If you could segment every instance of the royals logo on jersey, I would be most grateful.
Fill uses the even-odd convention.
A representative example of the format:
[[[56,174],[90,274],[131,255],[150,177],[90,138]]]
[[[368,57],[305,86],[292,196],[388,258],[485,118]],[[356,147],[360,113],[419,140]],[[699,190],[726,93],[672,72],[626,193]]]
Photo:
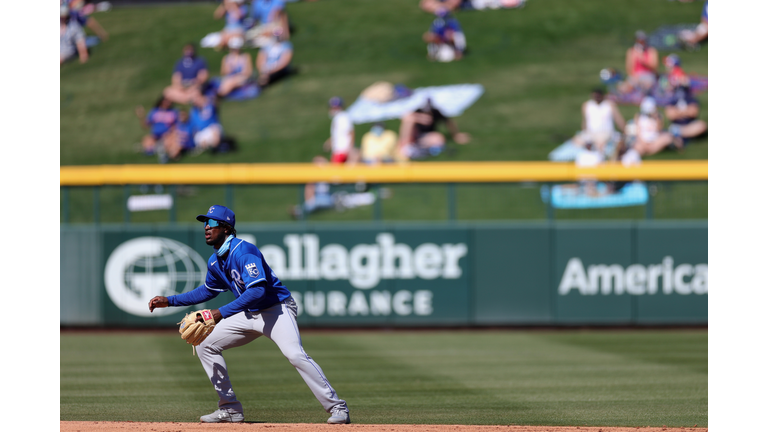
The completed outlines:
[[[259,275],[259,270],[256,264],[255,263],[245,264],[245,268],[248,273],[248,275],[254,278],[258,277]]]

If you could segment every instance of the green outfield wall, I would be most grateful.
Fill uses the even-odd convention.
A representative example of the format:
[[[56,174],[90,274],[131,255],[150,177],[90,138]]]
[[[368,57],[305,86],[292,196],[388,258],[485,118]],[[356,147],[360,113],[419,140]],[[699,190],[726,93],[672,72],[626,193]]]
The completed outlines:
[[[238,236],[256,243],[277,275],[293,293],[299,305],[299,322],[306,327],[381,326],[596,325],[707,325],[708,278],[707,221],[668,222],[646,221],[638,222],[424,223],[317,225],[238,225]],[[175,325],[189,308],[169,308],[149,313],[147,303],[154,295],[170,295],[194,289],[203,282],[212,248],[205,244],[200,226],[103,225],[82,227],[66,226],[61,227],[60,323],[64,326],[96,326],[149,327]],[[214,309],[234,299],[225,292],[204,306]]]

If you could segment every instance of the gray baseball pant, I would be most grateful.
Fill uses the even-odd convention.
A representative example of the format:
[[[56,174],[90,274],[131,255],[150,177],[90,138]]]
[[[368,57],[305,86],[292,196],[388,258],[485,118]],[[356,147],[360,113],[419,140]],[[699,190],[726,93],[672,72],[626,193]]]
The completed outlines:
[[[231,385],[225,361],[222,354],[224,350],[244,345],[263,335],[276,343],[282,353],[297,370],[327,413],[337,405],[346,406],[346,402],[340,399],[328,381],[320,367],[303,349],[296,319],[297,307],[295,300],[291,297],[284,301],[257,313],[241,312],[220,321],[211,333],[196,349],[197,354],[206,373],[219,396],[219,408],[230,408],[243,413],[242,405],[237,399]]]

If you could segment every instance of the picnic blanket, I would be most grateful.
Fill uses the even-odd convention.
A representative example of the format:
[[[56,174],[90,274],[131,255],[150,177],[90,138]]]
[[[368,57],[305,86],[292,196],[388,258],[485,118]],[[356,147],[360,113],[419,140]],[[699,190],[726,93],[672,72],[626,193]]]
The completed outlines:
[[[594,196],[586,195],[581,188],[568,188],[563,185],[557,185],[550,187],[544,185],[541,189],[541,198],[544,203],[550,203],[554,208],[563,209],[575,209],[621,207],[634,206],[643,205],[647,203],[649,196],[647,186],[641,182],[635,182],[627,184],[616,192],[611,194],[607,193],[607,184],[600,182],[595,186],[598,192],[598,196]]]
[[[602,80],[608,87],[608,97],[619,104],[628,105],[639,105],[646,94],[640,90],[636,89],[630,92],[620,92],[614,82]],[[656,85],[651,90],[650,94],[655,100],[658,106],[665,106],[671,101],[674,95],[674,90],[667,80],[666,75],[661,75]],[[695,94],[708,90],[708,80],[707,76],[692,74],[688,74],[690,81],[691,91]]]
[[[360,96],[347,110],[354,124],[368,123],[400,118],[404,115],[425,105],[427,98],[431,100],[432,105],[448,117],[455,117],[460,115],[484,93],[484,87],[479,84],[460,84],[454,85],[416,88],[410,96],[383,103],[370,100]]]
[[[582,148],[577,146],[572,139],[569,139],[551,151],[548,155],[548,160],[555,162],[571,162],[575,160],[579,152],[584,150]],[[603,155],[606,159],[612,155],[621,138],[621,133],[615,132],[604,148]]]

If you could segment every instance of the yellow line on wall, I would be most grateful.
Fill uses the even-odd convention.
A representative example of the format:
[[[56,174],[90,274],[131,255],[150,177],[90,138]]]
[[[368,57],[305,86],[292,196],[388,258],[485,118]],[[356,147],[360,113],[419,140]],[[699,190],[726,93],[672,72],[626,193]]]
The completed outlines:
[[[352,166],[317,166],[310,164],[206,164],[64,166],[60,167],[60,186],[84,186],[148,184],[301,184],[321,181],[337,183],[354,183],[360,181],[371,183],[450,183],[547,182],[565,182],[588,178],[603,180],[629,181],[634,180],[708,180],[708,162],[704,160],[688,161],[647,161],[636,167],[624,167],[619,164],[605,164],[595,168],[581,169],[570,163],[538,162],[418,162],[373,166],[360,165]]]

